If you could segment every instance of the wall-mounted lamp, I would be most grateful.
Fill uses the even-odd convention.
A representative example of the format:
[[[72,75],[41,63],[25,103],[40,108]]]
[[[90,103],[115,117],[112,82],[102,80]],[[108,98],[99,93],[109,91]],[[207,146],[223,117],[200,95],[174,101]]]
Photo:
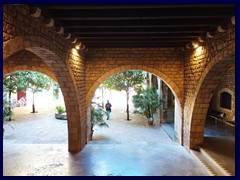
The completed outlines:
[[[75,46],[75,49],[80,50],[82,45],[83,44],[79,41],[78,41]]]
[[[197,41],[192,41],[192,45],[195,49],[199,47],[199,43],[198,45]]]
[[[196,51],[195,55],[198,56],[200,56],[202,54],[203,48],[204,47],[200,46],[196,49]]]

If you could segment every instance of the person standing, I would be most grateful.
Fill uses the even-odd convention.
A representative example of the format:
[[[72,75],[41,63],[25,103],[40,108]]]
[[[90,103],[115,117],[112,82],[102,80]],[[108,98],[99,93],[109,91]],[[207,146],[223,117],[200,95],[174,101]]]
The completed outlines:
[[[109,119],[109,118],[111,111],[111,106],[112,108],[111,102],[110,104],[108,99],[107,102],[105,106],[107,118],[108,121]]]

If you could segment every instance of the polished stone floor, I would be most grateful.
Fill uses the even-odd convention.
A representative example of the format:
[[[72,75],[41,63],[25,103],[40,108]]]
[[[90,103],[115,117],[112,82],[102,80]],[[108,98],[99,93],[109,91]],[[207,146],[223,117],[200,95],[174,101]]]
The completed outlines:
[[[206,151],[207,151],[210,156],[217,161],[217,163],[221,165],[224,169],[228,170],[232,175],[235,175],[235,146],[235,127],[231,126],[220,121],[216,122],[210,118],[206,120],[206,123],[204,135],[204,143],[201,147]]]
[[[94,135],[94,140],[88,143],[80,153],[72,154],[67,151],[67,125],[66,121],[54,119],[54,109],[39,109],[39,114],[32,114],[26,107],[22,107],[14,111],[14,121],[3,125],[6,130],[3,142],[3,175],[6,176],[207,176],[206,171],[202,168],[185,148],[171,141],[161,128],[157,125],[147,127],[145,118],[131,113],[131,121],[126,121],[126,114],[120,110],[114,109],[108,122],[109,128],[95,128]]]

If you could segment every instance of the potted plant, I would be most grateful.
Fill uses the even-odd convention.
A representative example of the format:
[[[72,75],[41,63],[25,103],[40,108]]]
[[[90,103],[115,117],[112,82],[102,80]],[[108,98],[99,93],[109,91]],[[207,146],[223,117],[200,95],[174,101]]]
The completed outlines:
[[[96,125],[100,127],[109,127],[107,123],[105,122],[103,118],[105,113],[106,112],[99,108],[98,109],[93,107],[92,105],[91,112],[91,127],[90,140],[92,140],[93,136],[94,129],[93,131],[94,126],[96,126]]]
[[[133,96],[133,101],[135,108],[139,108],[141,113],[142,113],[147,117],[148,123],[149,125],[153,125],[154,119],[153,115],[155,114],[160,105],[160,97],[157,91],[156,87],[151,87],[153,88],[142,89],[138,90],[136,95]]]
[[[12,105],[11,104],[8,100],[6,94],[6,92],[3,92],[3,124],[5,121],[9,121],[10,120],[12,115],[13,115],[13,113],[11,109],[12,109]],[[3,135],[4,137],[4,132],[5,130],[3,126],[3,128]]]
[[[64,106],[58,105],[60,106],[56,106],[56,109],[57,113],[55,113],[55,118],[58,119],[66,120],[67,118],[67,116],[66,111]]]

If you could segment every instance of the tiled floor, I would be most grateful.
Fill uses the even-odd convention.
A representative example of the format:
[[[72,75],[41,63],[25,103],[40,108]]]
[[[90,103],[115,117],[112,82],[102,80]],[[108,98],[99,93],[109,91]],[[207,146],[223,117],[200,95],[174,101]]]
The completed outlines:
[[[136,115],[131,114],[132,121],[125,121],[126,114],[115,110],[111,115],[110,119],[107,123],[109,124],[109,128],[95,128],[94,136],[94,140],[86,145],[82,151],[76,154],[72,154],[67,151],[67,125],[66,121],[58,120],[54,119],[54,109],[52,114],[48,114],[49,110],[40,109],[38,114],[29,113],[30,111],[23,108],[15,112],[15,121],[4,125],[6,132],[4,137],[3,162],[4,167],[3,172],[3,176],[18,175],[40,176],[45,175],[72,176],[149,176],[201,176],[207,174],[186,149],[178,144],[172,142],[169,138],[158,125],[150,126],[146,126],[146,120]]]

